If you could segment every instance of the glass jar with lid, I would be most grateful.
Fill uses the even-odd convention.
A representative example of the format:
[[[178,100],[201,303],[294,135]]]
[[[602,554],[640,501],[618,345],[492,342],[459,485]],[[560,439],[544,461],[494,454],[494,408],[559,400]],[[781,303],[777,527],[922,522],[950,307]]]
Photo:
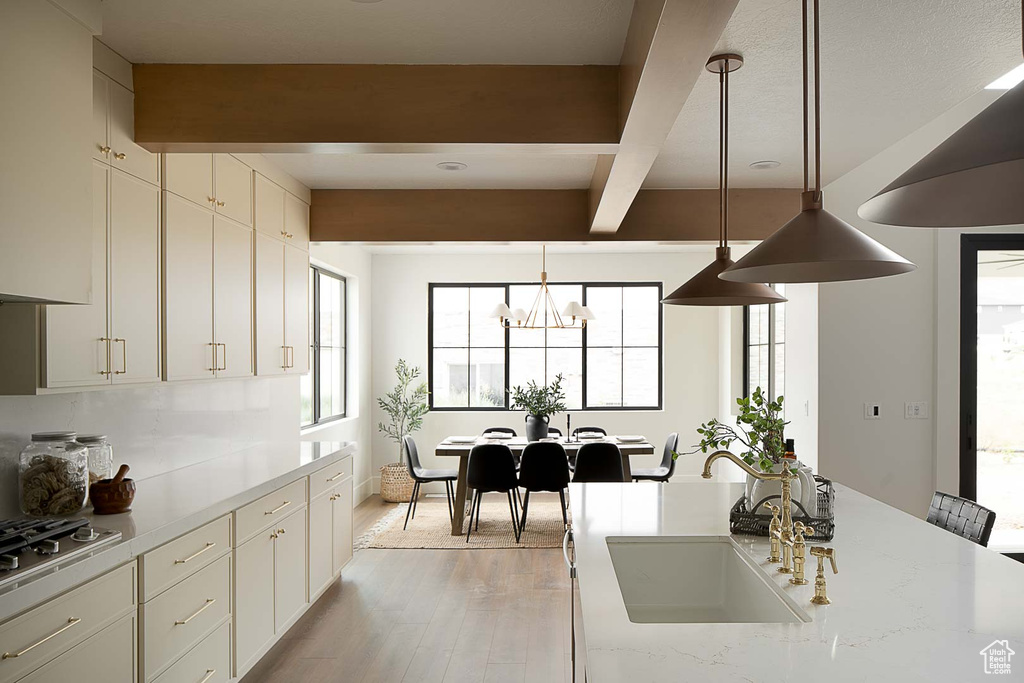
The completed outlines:
[[[89,479],[90,485],[100,480],[109,479],[113,476],[113,459],[112,448],[109,443],[106,435],[100,434],[92,435],[78,435],[77,442],[87,447],[87,452]]]
[[[31,442],[20,454],[19,479],[20,506],[24,514],[41,517],[72,514],[81,510],[85,506],[89,482],[88,457],[87,447],[76,442],[76,433],[69,431],[59,432],[45,432],[33,434]]]

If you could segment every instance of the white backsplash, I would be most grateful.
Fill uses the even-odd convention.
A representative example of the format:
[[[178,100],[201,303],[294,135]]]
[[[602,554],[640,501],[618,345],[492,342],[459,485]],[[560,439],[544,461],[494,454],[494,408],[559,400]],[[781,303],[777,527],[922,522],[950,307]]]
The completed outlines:
[[[299,377],[284,377],[185,383],[165,383],[153,386],[28,397],[0,396],[0,520],[18,512],[17,473],[18,456],[33,432],[59,430],[107,434],[114,450],[114,465],[126,462],[131,465],[131,477],[142,479],[207,460],[260,443],[294,441],[299,437]]]

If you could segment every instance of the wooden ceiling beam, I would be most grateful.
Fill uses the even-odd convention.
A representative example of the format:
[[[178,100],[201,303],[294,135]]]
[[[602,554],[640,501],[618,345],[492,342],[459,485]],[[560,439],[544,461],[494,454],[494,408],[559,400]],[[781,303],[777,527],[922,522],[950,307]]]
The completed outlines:
[[[438,152],[462,149],[478,152],[535,150],[546,152],[602,153],[616,150],[619,137],[619,66],[399,65],[238,65],[138,64],[133,67],[136,142],[150,151],[317,152]]]
[[[596,233],[613,233],[619,229],[668,135],[734,10],[738,0],[636,0],[620,64],[619,79],[620,136],[618,152],[601,157],[595,168],[589,191],[590,231]]]
[[[718,190],[640,190],[616,233],[591,233],[587,190],[575,190],[313,190],[310,217],[312,241],[369,242],[522,242],[662,241],[673,242],[718,241]],[[736,189],[730,191],[730,232],[733,240],[762,240],[800,211],[800,189]]]

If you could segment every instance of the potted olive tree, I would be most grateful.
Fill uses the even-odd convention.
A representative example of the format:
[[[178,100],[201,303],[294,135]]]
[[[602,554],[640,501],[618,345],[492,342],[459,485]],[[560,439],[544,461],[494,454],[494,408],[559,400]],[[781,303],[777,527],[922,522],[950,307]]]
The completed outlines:
[[[547,436],[550,416],[566,410],[564,389],[562,389],[563,375],[559,373],[550,385],[539,386],[535,381],[530,381],[525,388],[516,385],[509,393],[512,401],[512,410],[526,410],[526,436],[529,441],[537,441]]]
[[[423,417],[429,410],[427,399],[429,393],[426,384],[421,382],[413,388],[413,383],[420,375],[420,367],[410,367],[403,358],[399,360],[395,367],[397,383],[394,389],[383,397],[378,397],[378,406],[388,415],[390,422],[378,422],[378,431],[387,435],[387,437],[398,444],[399,457],[398,462],[390,463],[381,468],[381,481],[380,490],[382,499],[387,502],[410,502],[414,484],[408,473],[405,461],[404,437],[422,428]]]

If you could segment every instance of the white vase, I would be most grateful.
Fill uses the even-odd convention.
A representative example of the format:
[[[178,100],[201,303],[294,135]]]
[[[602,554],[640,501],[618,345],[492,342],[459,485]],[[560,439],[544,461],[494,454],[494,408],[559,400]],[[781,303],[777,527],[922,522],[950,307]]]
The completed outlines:
[[[774,504],[781,505],[782,485],[780,481],[774,480],[769,481],[758,479],[748,475],[748,507],[753,506],[769,496],[778,496],[773,502]],[[803,489],[803,481],[799,475],[791,481],[791,497],[793,501],[798,501],[804,504]],[[784,467],[794,467],[793,461],[785,463],[776,463],[771,470],[774,473],[780,473]],[[771,511],[766,508],[762,507],[757,509],[748,510],[757,514],[771,515]],[[794,507],[793,513],[799,514],[799,510]]]

